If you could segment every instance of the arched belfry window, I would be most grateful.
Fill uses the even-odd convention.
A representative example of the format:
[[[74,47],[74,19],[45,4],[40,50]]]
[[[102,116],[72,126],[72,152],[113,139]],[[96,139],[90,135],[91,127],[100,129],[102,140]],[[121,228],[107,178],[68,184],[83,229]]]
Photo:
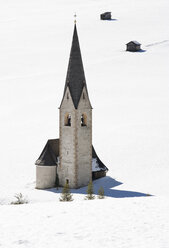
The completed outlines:
[[[82,127],[87,126],[87,116],[84,112],[81,116],[81,125]]]
[[[64,122],[65,126],[71,126],[71,117],[70,113],[68,113],[65,115],[65,119]]]

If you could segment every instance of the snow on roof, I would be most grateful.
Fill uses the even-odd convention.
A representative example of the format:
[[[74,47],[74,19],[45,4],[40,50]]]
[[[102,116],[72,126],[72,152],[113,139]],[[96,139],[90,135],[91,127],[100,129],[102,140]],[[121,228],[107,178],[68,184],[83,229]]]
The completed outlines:
[[[92,172],[104,170],[106,169],[101,168],[99,165],[98,160],[97,162],[97,158],[93,158],[92,161]]]
[[[137,45],[142,45],[137,41],[134,40],[129,42],[125,45],[132,43],[133,43]]]

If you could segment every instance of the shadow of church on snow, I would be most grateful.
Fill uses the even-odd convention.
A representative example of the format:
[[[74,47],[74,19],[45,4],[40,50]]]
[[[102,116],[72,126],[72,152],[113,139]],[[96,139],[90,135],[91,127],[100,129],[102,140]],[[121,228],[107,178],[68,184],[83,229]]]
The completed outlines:
[[[106,197],[119,198],[140,197],[144,197],[151,196],[144,193],[132,191],[128,191],[115,189],[114,188],[124,183],[117,181],[109,176],[107,176],[102,178],[93,181],[94,194],[97,195],[98,195],[98,191],[101,186],[104,188],[104,194]],[[74,194],[82,194],[86,195],[87,190],[87,186],[79,189],[70,189],[71,193]],[[60,186],[58,190],[55,188],[50,189],[46,189],[46,191],[49,191],[55,193],[60,193],[62,192],[62,188]]]

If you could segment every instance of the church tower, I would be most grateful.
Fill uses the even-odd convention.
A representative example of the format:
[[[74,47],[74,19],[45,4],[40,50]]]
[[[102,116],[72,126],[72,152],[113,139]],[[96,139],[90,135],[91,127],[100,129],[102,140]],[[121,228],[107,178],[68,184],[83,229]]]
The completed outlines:
[[[36,162],[36,189],[43,189],[55,187],[59,180],[59,186],[64,186],[66,182],[69,183],[70,188],[79,188],[87,185],[92,178],[97,179],[106,176],[108,169],[99,158],[92,144],[92,108],[89,99],[83,65],[77,32],[76,23],[75,23],[72,43],[68,67],[67,74],[63,96],[59,110],[60,114],[59,129],[59,139],[49,139]]]
[[[87,88],[83,65],[81,55],[76,25],[75,23],[71,49],[66,79],[62,102],[59,109],[60,113],[60,124],[59,157],[59,165],[57,171],[59,178],[59,182],[62,187],[68,181],[70,188],[78,188],[87,185],[92,178],[92,109],[89,98]]]

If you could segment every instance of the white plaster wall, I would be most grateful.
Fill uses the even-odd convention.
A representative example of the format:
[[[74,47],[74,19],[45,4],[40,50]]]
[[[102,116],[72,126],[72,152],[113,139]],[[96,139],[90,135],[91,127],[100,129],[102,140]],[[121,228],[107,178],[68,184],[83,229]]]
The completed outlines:
[[[36,169],[36,188],[39,189],[43,189],[50,188],[55,186],[56,176],[56,166],[38,166],[37,164]]]

